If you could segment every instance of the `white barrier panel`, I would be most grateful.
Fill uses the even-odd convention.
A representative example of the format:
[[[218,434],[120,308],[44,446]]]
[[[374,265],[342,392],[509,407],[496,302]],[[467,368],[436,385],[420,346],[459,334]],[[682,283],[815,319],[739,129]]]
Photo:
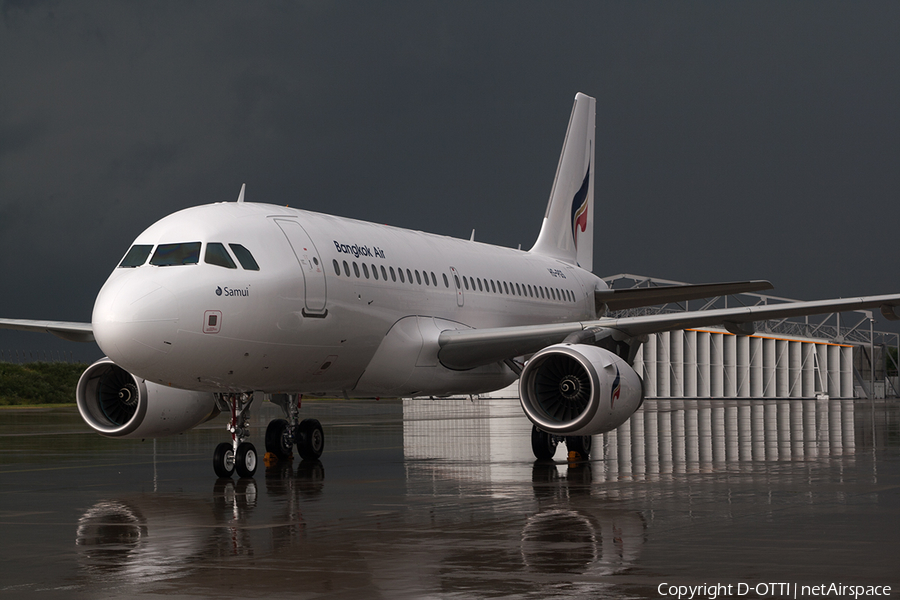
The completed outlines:
[[[667,398],[683,397],[716,398],[740,397],[745,398],[811,398],[823,393],[835,398],[853,396],[852,347],[804,340],[794,340],[756,336],[737,336],[721,331],[679,330],[652,335],[637,353],[634,364],[644,381],[646,397]]]

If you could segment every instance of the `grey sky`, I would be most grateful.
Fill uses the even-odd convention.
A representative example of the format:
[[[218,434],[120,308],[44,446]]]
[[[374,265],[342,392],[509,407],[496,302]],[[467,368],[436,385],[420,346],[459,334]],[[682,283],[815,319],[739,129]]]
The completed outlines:
[[[0,296],[0,316],[88,321],[94,296],[133,238],[158,218],[190,205],[235,199],[242,181],[248,183],[247,201],[278,203],[462,237],[476,227],[478,240],[528,248],[537,236],[575,91],[598,97],[595,273],[631,272],[694,282],[755,278],[772,279],[778,294],[802,299],[898,292],[896,236],[900,210],[900,3],[756,2],[699,3],[363,2],[34,2],[2,1],[0,36],[0,266],[5,290]],[[43,336],[0,332],[0,348],[45,347]]]

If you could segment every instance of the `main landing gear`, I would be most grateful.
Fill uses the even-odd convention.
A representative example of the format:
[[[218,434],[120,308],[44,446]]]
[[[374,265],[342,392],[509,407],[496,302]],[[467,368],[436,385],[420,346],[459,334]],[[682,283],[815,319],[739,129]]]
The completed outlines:
[[[223,442],[216,447],[213,459],[214,470],[220,478],[229,478],[236,471],[239,477],[252,477],[256,470],[258,461],[256,450],[253,444],[245,441],[249,434],[249,410],[254,398],[252,393],[216,395],[221,409],[230,410],[231,418],[227,427],[232,436],[232,443]]]
[[[272,453],[281,460],[292,458],[292,451],[295,444],[302,459],[314,460],[320,457],[324,449],[325,436],[321,425],[317,419],[299,419],[300,395],[290,394],[272,394],[271,401],[281,407],[288,419],[276,419],[270,422],[266,429],[265,440],[266,451]],[[231,419],[227,427],[232,436],[231,443],[223,442],[216,447],[213,459],[214,472],[221,478],[229,478],[236,472],[240,478],[253,477],[258,465],[258,456],[254,445],[246,440],[249,436],[249,410],[254,398],[252,393],[241,393],[237,394],[216,394],[217,402],[220,409],[231,413]]]
[[[560,436],[554,435],[539,429],[536,425],[533,424],[531,438],[532,449],[535,457],[539,460],[548,460],[552,459],[560,442],[565,442],[568,451],[570,455],[574,452],[578,454],[577,458],[584,459],[589,458],[592,445],[592,440],[591,436]]]
[[[277,419],[270,422],[266,431],[266,451],[274,454],[280,459],[287,459],[292,457],[292,447],[296,443],[298,453],[303,460],[314,460],[320,457],[324,449],[324,433],[321,425],[317,419],[305,419],[300,422],[299,413],[301,401],[301,394],[272,394],[271,401],[281,407],[287,419]]]

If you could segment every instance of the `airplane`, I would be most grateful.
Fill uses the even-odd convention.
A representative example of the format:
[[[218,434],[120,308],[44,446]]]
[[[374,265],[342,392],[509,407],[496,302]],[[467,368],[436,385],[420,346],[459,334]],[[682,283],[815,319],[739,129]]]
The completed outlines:
[[[719,324],[738,336],[753,334],[753,321],[878,307],[887,319],[900,320],[900,294],[615,318],[606,315],[618,309],[770,289],[772,284],[762,280],[638,289],[611,289],[592,271],[595,161],[595,98],[577,93],[547,207],[536,243],[525,251],[268,204],[247,202],[243,185],[237,200],[179,210],[153,224],[136,238],[97,295],[90,323],[0,319],[0,328],[48,332],[72,341],[96,341],[106,356],[88,367],[77,384],[76,399],[81,416],[98,434],[121,438],[148,438],[184,432],[226,411],[231,441],[218,444],[212,458],[217,476],[252,477],[258,465],[257,451],[249,439],[248,415],[256,391],[281,407],[285,416],[267,424],[265,449],[280,458],[292,457],[294,445],[303,459],[318,459],[324,450],[325,434],[317,419],[300,419],[302,395],[354,398],[466,395],[501,389],[518,379],[522,409],[532,422],[532,449],[537,459],[551,459],[560,443],[588,458],[592,436],[619,427],[641,406],[644,396],[641,378],[631,365],[638,349],[651,333]]]

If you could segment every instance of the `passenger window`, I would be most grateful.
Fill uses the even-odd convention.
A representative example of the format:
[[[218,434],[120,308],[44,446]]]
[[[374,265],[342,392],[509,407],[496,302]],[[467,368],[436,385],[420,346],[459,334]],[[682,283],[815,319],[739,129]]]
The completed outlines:
[[[364,263],[362,263],[362,267],[363,273],[366,279],[369,279],[369,273],[367,265]]]
[[[236,269],[237,267],[222,243],[207,243],[204,262],[208,264],[219,266],[231,269]]]
[[[459,277],[456,275],[454,275],[455,284],[457,289],[460,289],[461,287],[460,280],[459,282]]]
[[[466,277],[463,277],[463,283],[465,287],[466,290],[469,290],[469,285],[468,281]]]
[[[404,273],[402,268],[398,268],[399,278],[401,283],[405,283]]]
[[[341,272],[339,262],[335,259],[333,259],[333,266],[336,276],[340,276]]]
[[[415,270],[415,274],[417,282],[420,286],[422,283],[421,278],[419,273],[418,270]]]
[[[442,274],[444,285],[445,283],[445,288],[448,288],[449,290],[449,282],[447,277],[445,273],[443,274]]]
[[[497,292],[495,284],[493,280],[490,281],[491,285],[491,289],[493,293],[495,293]]]
[[[378,281],[379,277],[377,267],[377,266],[373,264],[371,269],[373,278]]]
[[[358,264],[355,262],[353,262],[353,268],[355,276],[358,278],[360,277],[360,272]]]
[[[396,274],[394,268],[391,266],[389,269],[392,281],[395,282],[397,281]]]
[[[134,245],[129,250],[121,262],[119,267],[131,268],[138,267],[144,264],[152,251],[153,245]]]
[[[410,284],[414,283],[413,282],[412,272],[408,269],[406,269],[407,278]]]
[[[431,278],[433,285],[433,286],[437,287],[437,280],[434,272],[431,272]]]
[[[242,267],[246,270],[259,271],[260,268],[251,253],[243,246],[239,244],[229,244],[229,246]]]
[[[343,268],[344,272],[347,277],[350,277],[350,270],[347,261],[342,261],[343,263]]]
[[[380,269],[382,277],[383,280],[387,281],[387,274],[384,266],[382,265],[381,264]]]
[[[201,246],[201,242],[192,242],[190,243],[164,244],[158,246],[151,259],[150,264],[157,266],[170,266],[198,264],[199,260]]]
[[[481,292],[485,291],[484,290],[481,279],[479,279],[477,280],[479,291]]]

